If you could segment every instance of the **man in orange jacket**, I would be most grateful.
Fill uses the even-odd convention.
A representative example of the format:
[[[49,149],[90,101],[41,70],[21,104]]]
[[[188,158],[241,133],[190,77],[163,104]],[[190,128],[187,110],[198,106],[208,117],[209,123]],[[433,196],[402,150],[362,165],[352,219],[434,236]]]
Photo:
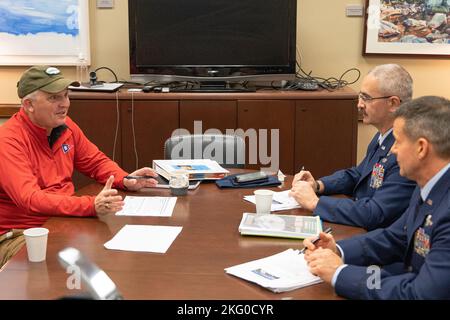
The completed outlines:
[[[6,122],[0,129],[0,267],[23,246],[24,238],[21,231],[28,228],[41,226],[51,216],[93,216],[114,213],[122,209],[123,201],[114,188],[118,188],[136,191],[144,187],[150,187],[156,184],[155,179],[124,179],[128,174],[89,141],[78,126],[67,115],[70,104],[67,86],[80,84],[64,78],[58,68],[43,66],[29,68],[22,76],[18,84],[18,95],[22,102],[21,109]],[[74,168],[106,186],[97,196],[74,196],[74,186],[71,179]],[[142,168],[130,174],[134,176],[158,176],[151,168]]]

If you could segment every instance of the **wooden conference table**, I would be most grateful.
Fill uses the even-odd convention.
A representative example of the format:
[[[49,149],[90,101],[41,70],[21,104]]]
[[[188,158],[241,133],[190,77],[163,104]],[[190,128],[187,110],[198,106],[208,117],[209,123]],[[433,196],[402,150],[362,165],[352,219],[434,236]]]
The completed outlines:
[[[202,183],[198,189],[189,191],[187,196],[178,198],[172,217],[128,217],[111,215],[99,218],[51,218],[44,226],[50,230],[48,241],[47,256],[46,262],[36,263],[28,262],[25,247],[14,257],[8,263],[0,273],[0,299],[52,299],[81,294],[80,290],[70,290],[65,286],[69,276],[57,261],[57,253],[68,246],[77,248],[107,273],[115,283],[125,299],[212,299],[253,300],[272,299],[339,299],[330,286],[324,283],[284,293],[276,294],[256,285],[225,273],[224,268],[268,256],[292,248],[302,248],[301,241],[292,239],[240,236],[238,228],[243,212],[254,212],[256,206],[243,200],[243,196],[253,194],[253,189],[220,189],[213,183]],[[102,245],[112,238],[125,224],[132,224],[182,226],[182,231],[165,254],[131,252],[108,250]],[[325,227],[332,226],[335,239],[341,239],[365,232],[360,228],[324,223]],[[95,184],[81,189],[78,194],[96,195],[102,186]],[[153,190],[139,195],[169,196],[169,190],[159,189]],[[293,177],[288,177],[280,187],[271,189],[277,191],[289,189]],[[308,214],[303,209],[278,212],[286,214]]]

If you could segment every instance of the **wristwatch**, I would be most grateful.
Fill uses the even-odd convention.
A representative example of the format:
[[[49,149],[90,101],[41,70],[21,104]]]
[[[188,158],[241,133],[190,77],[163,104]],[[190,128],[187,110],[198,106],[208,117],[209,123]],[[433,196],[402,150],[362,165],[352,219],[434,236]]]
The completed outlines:
[[[315,193],[318,194],[319,194],[320,189],[320,185],[318,180],[315,180]]]

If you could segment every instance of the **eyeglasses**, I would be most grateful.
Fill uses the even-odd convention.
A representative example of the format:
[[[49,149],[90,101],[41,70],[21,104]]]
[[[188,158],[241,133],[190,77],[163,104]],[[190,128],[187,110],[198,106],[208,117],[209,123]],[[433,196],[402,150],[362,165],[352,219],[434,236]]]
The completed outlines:
[[[359,91],[358,98],[364,102],[369,102],[373,100],[384,99],[390,98],[394,96],[394,95],[378,97],[371,97],[370,95],[360,92]],[[401,103],[401,100],[400,101]]]

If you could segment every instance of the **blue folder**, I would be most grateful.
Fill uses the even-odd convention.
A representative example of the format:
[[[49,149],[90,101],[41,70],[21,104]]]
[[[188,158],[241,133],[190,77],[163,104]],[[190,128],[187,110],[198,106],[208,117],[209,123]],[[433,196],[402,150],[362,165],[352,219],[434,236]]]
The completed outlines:
[[[269,175],[266,179],[257,181],[253,181],[244,183],[238,183],[235,179],[235,177],[239,174],[233,174],[219,180],[216,180],[216,185],[220,188],[248,188],[269,187],[281,185],[281,182],[278,180],[277,176],[273,176]]]

